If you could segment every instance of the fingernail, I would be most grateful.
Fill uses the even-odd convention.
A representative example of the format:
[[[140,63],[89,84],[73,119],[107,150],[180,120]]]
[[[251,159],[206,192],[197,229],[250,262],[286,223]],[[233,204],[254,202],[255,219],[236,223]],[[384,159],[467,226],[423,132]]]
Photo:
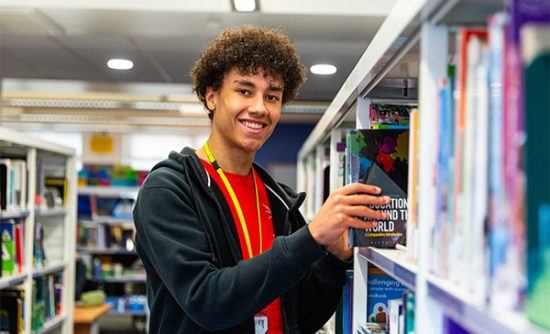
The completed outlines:
[[[378,187],[375,188],[376,192],[377,193],[381,193],[382,189]]]
[[[390,203],[391,199],[389,196],[384,196],[384,200],[386,203]]]

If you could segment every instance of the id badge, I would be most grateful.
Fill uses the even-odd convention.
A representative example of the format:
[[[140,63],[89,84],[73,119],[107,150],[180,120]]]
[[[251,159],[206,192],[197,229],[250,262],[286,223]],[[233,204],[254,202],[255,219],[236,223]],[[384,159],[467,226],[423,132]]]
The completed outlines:
[[[260,316],[258,315],[254,317],[255,327],[255,334],[263,334],[267,333],[268,329],[268,320],[267,316]]]

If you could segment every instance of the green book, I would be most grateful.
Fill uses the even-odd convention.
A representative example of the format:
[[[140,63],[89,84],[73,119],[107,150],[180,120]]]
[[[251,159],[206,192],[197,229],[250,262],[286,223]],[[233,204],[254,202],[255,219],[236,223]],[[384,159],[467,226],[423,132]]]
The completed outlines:
[[[528,283],[526,311],[530,320],[540,326],[550,330],[550,318],[547,313],[550,308],[550,156],[550,99],[549,95],[550,89],[550,30],[548,25],[539,27],[524,27],[522,33],[522,48],[525,66],[524,71],[525,122],[527,138],[525,148],[527,224],[527,267]]]
[[[15,220],[6,220],[0,222],[0,231],[2,240],[1,244],[2,266],[2,276],[12,276],[15,272],[15,238],[14,240],[15,232]]]

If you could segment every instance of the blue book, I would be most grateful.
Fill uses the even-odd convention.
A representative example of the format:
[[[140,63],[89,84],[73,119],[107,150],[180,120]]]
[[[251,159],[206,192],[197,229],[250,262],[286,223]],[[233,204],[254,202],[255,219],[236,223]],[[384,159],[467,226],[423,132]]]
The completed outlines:
[[[342,327],[343,327],[342,334],[353,334],[352,322],[353,288],[353,270],[347,270],[346,273],[347,279],[343,289],[343,313],[342,311],[343,316]]]
[[[403,298],[407,288],[399,282],[375,266],[369,263],[367,285],[367,322],[372,323],[377,323],[385,327],[388,319],[388,301],[390,300]]]

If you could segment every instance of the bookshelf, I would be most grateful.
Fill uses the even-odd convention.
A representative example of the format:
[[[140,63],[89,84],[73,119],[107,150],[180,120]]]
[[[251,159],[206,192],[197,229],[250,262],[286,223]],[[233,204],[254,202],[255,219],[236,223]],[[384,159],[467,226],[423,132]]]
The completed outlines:
[[[22,325],[21,333],[72,333],[73,327],[72,323],[74,299],[74,261],[76,214],[76,186],[75,153],[73,149],[44,141],[10,129],[0,128],[0,158],[8,169],[1,174],[3,179],[0,196],[4,198],[0,212],[0,223],[2,227],[4,257],[0,279],[0,307],[10,315],[20,313],[16,317]],[[19,306],[14,308],[14,299]]]
[[[372,101],[385,100],[400,103],[413,101],[417,103],[421,129],[433,129],[439,114],[438,97],[441,79],[447,77],[448,63],[457,52],[456,33],[463,27],[486,27],[488,16],[505,9],[504,2],[493,0],[398,0],[390,13],[299,152],[298,161],[298,190],[308,192],[308,198],[301,209],[305,217],[311,220],[319,207],[318,198],[323,186],[318,172],[326,158],[323,154],[329,150],[330,169],[330,190],[341,186],[340,171],[332,168],[341,160],[341,154],[335,147],[344,140],[343,131],[348,128],[366,128],[368,123],[368,106]],[[368,274],[367,269],[368,263],[374,264],[415,293],[415,333],[445,333],[445,319],[451,319],[472,333],[550,333],[529,321],[524,313],[516,310],[504,310],[497,306],[481,302],[479,297],[453,279],[438,277],[432,273],[433,257],[440,249],[432,247],[433,227],[439,219],[436,213],[437,191],[433,184],[437,176],[434,171],[437,161],[437,131],[421,131],[419,136],[417,185],[418,189],[416,218],[418,229],[415,242],[415,251],[399,249],[390,250],[369,248],[356,248],[354,258],[353,301],[351,318],[353,333],[358,333],[359,325],[365,323],[367,316],[366,304]],[[470,269],[462,274],[469,277],[479,277],[480,282],[486,278],[483,274]]]
[[[138,269],[135,264],[140,264],[133,242],[134,226],[131,211],[138,192],[139,187],[123,186],[82,186],[77,189],[81,204],[79,212],[78,229],[79,233],[77,249],[88,267],[88,280],[107,293],[107,301],[115,306],[107,314],[115,316],[148,317],[145,299],[145,292],[146,276],[141,264]],[[115,208],[122,203],[125,207],[122,213],[115,213]]]

